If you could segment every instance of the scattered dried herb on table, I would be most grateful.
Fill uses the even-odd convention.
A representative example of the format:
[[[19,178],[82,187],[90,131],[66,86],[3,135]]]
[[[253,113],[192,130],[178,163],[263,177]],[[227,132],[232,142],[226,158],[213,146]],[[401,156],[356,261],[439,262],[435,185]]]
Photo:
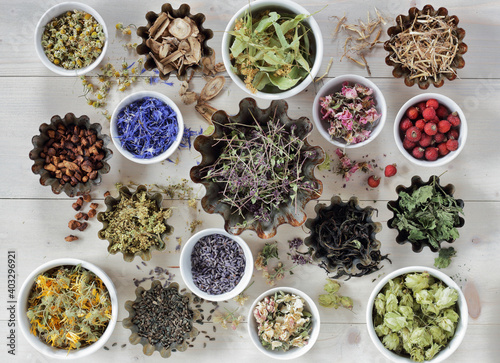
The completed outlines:
[[[318,265],[327,271],[336,273],[334,279],[342,276],[359,277],[378,271],[381,267],[379,265],[382,260],[388,259],[387,255],[382,255],[380,251],[380,242],[374,238],[377,231],[377,225],[370,220],[375,209],[370,207],[362,209],[357,207],[357,200],[352,198],[346,203],[339,202],[320,209],[316,218],[311,225],[311,239],[314,245],[310,247],[313,251],[313,257],[320,259],[325,258]]]
[[[95,18],[91,15],[82,11],[75,10],[73,11],[68,11],[61,15],[52,19],[46,26],[41,40],[41,44],[47,57],[52,63],[65,69],[78,69],[86,67],[92,64],[102,53],[102,49],[106,40],[102,25],[97,22]]]
[[[375,299],[373,315],[375,331],[386,348],[402,356],[409,357],[413,360],[419,362],[430,360],[449,343],[453,337],[460,318],[457,305],[458,293],[454,288],[448,287],[441,281],[431,276],[427,272],[419,273],[405,274],[389,281],[382,289]]]
[[[30,332],[53,347],[70,350],[82,348],[96,342],[102,335],[106,329],[111,318],[112,308],[108,291],[101,279],[91,272],[79,266],[63,266],[55,268],[37,276],[32,291],[29,296],[27,316],[31,325]]]
[[[343,307],[349,310],[353,310],[353,300],[349,297],[340,295],[339,290],[341,286],[339,282],[331,279],[327,279],[327,283],[324,285],[324,289],[326,292],[326,294],[319,295],[319,304],[324,307],[338,309],[339,307]]]
[[[102,222],[108,222],[108,226],[103,231],[103,238],[109,240],[112,244],[109,251],[120,251],[124,253],[134,253],[147,250],[154,246],[158,246],[162,244],[161,236],[167,229],[164,220],[171,217],[171,209],[160,209],[157,205],[155,200],[149,199],[146,191],[135,192],[133,199],[123,193],[119,202],[110,211],[102,212]]]
[[[243,250],[237,242],[226,236],[218,234],[214,234],[200,238],[193,248],[191,255],[191,270],[194,284],[202,291],[212,295],[219,295],[233,290],[240,281],[245,271],[246,262]]]
[[[329,125],[328,132],[332,139],[339,140],[347,145],[356,144],[367,140],[370,136],[373,129],[382,115],[377,112],[375,100],[373,96],[373,90],[360,84],[350,85],[349,82],[343,82],[341,91],[321,97],[319,102],[321,107],[322,120],[326,121]]]
[[[436,177],[433,177],[432,182],[428,185],[424,185],[415,190],[410,194],[404,191],[399,192],[398,204],[398,208],[390,208],[396,213],[391,225],[400,231],[404,231],[408,232],[408,240],[412,242],[427,240],[431,246],[439,250],[441,241],[455,240],[460,236],[457,227],[460,222],[460,214],[463,214],[463,210],[458,204],[454,197],[446,193],[436,181]]]
[[[290,89],[309,75],[313,60],[309,36],[310,30],[303,21],[311,15],[301,14],[297,15],[283,14],[268,10],[254,15],[248,11],[243,18],[236,21],[234,29],[228,33],[235,37],[230,47],[230,54],[232,61],[232,72],[244,79],[247,88],[254,93],[258,91],[281,91]]]
[[[236,213],[246,218],[269,223],[281,206],[294,202],[297,203],[297,190],[304,190],[318,192],[312,183],[303,181],[302,167],[307,159],[316,157],[315,150],[303,152],[304,141],[296,135],[296,125],[287,126],[281,123],[279,117],[272,117],[266,124],[262,125],[254,118],[252,124],[239,124],[231,123],[223,124],[224,135],[215,141],[224,145],[221,154],[213,164],[207,167],[208,171],[205,179],[220,185],[221,201],[232,207],[232,213]]]
[[[299,295],[284,293],[280,291],[271,296],[266,297],[256,305],[252,313],[258,324],[258,335],[261,343],[265,349],[287,351],[295,347],[304,347],[308,342],[313,323],[311,313],[305,310],[305,301]]]
[[[176,112],[168,105],[159,99],[151,97],[144,98],[130,103],[119,112],[117,118],[117,129],[118,137],[123,148],[135,155],[137,158],[144,159],[152,158],[166,151],[174,142],[179,132],[179,126]]]
[[[135,314],[132,319],[132,324],[137,325],[137,334],[141,337],[147,338],[149,343],[154,346],[158,344],[162,346],[166,349],[180,345],[189,338],[189,334],[193,329],[193,318],[194,314],[189,305],[189,297],[181,295],[175,287],[162,287],[161,284],[155,284],[148,290],[143,291],[138,301],[134,302],[133,307]]]

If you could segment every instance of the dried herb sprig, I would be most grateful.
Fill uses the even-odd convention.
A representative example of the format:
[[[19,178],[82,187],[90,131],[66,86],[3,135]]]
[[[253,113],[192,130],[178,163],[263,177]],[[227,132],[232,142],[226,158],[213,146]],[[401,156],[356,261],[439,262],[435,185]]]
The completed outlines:
[[[262,275],[266,280],[269,285],[275,285],[276,282],[283,279],[287,271],[291,274],[293,274],[292,269],[287,270],[279,259],[278,245],[277,242],[269,242],[264,245],[263,250],[259,252],[257,258],[254,263],[256,269],[262,271]],[[277,265],[273,269],[269,268],[268,264],[271,259],[277,259],[278,261]]]
[[[233,208],[233,212],[245,217],[250,216],[257,221],[270,222],[275,212],[282,206],[294,201],[297,209],[297,193],[299,189],[314,192],[318,192],[311,183],[303,181],[302,169],[306,159],[315,157],[315,151],[302,151],[304,141],[296,135],[296,125],[287,126],[281,123],[278,117],[273,116],[265,126],[260,124],[254,117],[254,123],[249,125],[232,123],[221,125],[225,131],[223,136],[215,141],[223,143],[224,147],[219,157],[214,164],[206,167],[207,172],[206,179],[221,185],[222,202],[226,203]]]
[[[369,171],[373,171],[374,169],[373,165],[369,161],[357,162],[350,159],[344,150],[337,148],[335,152],[339,159],[339,162],[336,169],[336,173],[340,175],[347,181],[349,181],[352,175],[359,170],[363,171],[365,174]]]
[[[112,308],[108,291],[101,279],[91,272],[79,266],[63,266],[55,268],[37,276],[33,289],[28,299],[28,307],[27,316],[31,325],[31,333],[53,347],[70,350],[85,347],[97,341],[105,331],[111,318]]]
[[[422,14],[414,17],[411,25],[404,30],[401,17],[398,18],[400,22],[400,26],[403,31],[393,36],[388,42],[390,47],[394,53],[390,55],[390,60],[401,65],[410,71],[410,79],[418,79],[423,81],[432,78],[436,83],[440,74],[455,74],[452,64],[459,47],[459,42],[457,34],[457,27],[453,19],[438,15]]]

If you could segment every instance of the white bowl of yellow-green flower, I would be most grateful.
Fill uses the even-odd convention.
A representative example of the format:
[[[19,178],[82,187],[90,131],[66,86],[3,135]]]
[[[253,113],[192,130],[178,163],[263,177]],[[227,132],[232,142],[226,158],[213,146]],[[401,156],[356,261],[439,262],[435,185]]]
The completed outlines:
[[[222,41],[222,56],[225,67],[229,75],[235,84],[243,90],[253,96],[266,99],[285,99],[296,95],[305,89],[313,80],[320,68],[323,58],[323,40],[321,31],[318,24],[311,14],[303,7],[290,0],[260,0],[250,3],[239,10],[229,22],[225,30]]]
[[[278,287],[269,290],[260,295],[253,303],[250,309],[248,317],[248,327],[250,338],[259,351],[272,358],[280,360],[287,360],[300,357],[311,349],[317,340],[320,332],[320,316],[316,304],[307,294],[297,289],[289,287]]]
[[[108,32],[103,18],[90,6],[76,2],[65,2],[52,7],[43,14],[38,23],[35,30],[35,47],[38,55],[43,64],[50,70],[60,75],[67,76],[78,76],[86,74],[98,66],[104,57],[108,46]]]
[[[388,359],[396,363],[425,362],[438,363],[448,358],[459,346],[465,335],[468,322],[468,310],[466,300],[460,288],[449,276],[435,269],[421,266],[411,266],[394,271],[383,278],[374,289],[368,301],[366,315],[368,332],[371,339],[379,351]]]
[[[17,319],[19,328],[30,345],[35,349],[51,359],[75,359],[85,357],[101,349],[112,334],[117,321],[118,313],[118,305],[117,292],[111,279],[103,270],[91,263],[81,260],[69,258],[63,258],[50,261],[39,266],[27,277],[19,291],[17,309]]]

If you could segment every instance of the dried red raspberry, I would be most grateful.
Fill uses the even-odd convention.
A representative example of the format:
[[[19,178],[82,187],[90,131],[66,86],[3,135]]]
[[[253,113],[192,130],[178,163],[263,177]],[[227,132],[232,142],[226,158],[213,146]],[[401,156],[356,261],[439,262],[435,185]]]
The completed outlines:
[[[424,119],[429,121],[434,119],[436,117],[436,113],[434,109],[429,107],[422,112],[422,115]]]
[[[453,151],[457,150],[459,145],[458,140],[454,139],[451,139],[446,142],[446,146],[449,151]]]
[[[434,147],[427,147],[425,151],[425,159],[429,161],[433,161],[437,160],[439,154],[438,153],[438,148]]]
[[[435,142],[439,144],[444,142],[447,141],[447,138],[445,134],[441,133],[438,132],[434,137]]]
[[[433,137],[430,135],[426,134],[422,134],[420,141],[419,140],[419,145],[424,148],[425,148],[431,145],[433,140]]]
[[[421,130],[422,131],[423,131],[426,123],[425,120],[421,119],[415,122],[415,126]]]
[[[451,129],[447,135],[448,137],[448,139],[453,139],[457,140],[459,137],[459,133],[457,129]]]
[[[408,129],[413,126],[413,124],[411,120],[408,118],[406,117],[401,121],[400,126],[400,130],[404,132]]]
[[[411,120],[415,120],[417,119],[419,115],[419,109],[413,106],[409,108],[408,109],[406,112],[407,117]]]
[[[414,142],[418,142],[420,139],[422,134],[420,130],[417,127],[413,126],[406,131],[406,138],[410,141]]]
[[[442,143],[438,145],[438,151],[440,156],[444,156],[448,154],[449,152],[448,147],[447,149],[446,143]]]
[[[436,111],[436,115],[441,119],[445,119],[447,118],[449,114],[449,110],[443,105],[439,105],[439,106]]]
[[[422,159],[424,156],[425,149],[421,147],[415,147],[412,151],[413,158],[414,157],[418,159]]]
[[[451,123],[445,120],[440,120],[438,124],[438,131],[443,134],[447,133],[451,128]]]
[[[430,122],[425,125],[424,130],[426,134],[432,136],[436,134],[437,134],[438,130],[436,124]]]
[[[437,110],[439,106],[439,104],[437,100],[435,99],[429,99],[426,103],[426,107],[429,108],[429,107],[435,109],[433,110]]]
[[[396,175],[397,171],[397,166],[396,164],[386,165],[384,173],[386,177],[391,177],[395,175]]]
[[[458,116],[457,112],[454,112],[447,117],[447,121],[449,121],[450,122],[452,126],[457,127],[460,125],[460,118]]]
[[[367,184],[372,188],[375,188],[379,186],[380,182],[380,177],[379,177],[372,175],[368,178]]]
[[[407,150],[411,150],[418,144],[415,142],[413,142],[408,139],[405,136],[405,139],[403,141],[403,147]]]

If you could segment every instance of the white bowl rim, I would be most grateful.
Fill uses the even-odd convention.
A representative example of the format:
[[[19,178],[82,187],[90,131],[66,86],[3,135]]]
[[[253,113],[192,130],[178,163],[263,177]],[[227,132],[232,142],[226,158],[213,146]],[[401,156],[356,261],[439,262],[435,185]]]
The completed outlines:
[[[324,49],[322,32],[317,22],[313,17],[311,13],[302,6],[290,0],[257,0],[246,5],[237,11],[228,23],[224,31],[222,41],[222,58],[228,74],[235,84],[241,89],[253,97],[271,100],[276,100],[289,98],[300,93],[312,83],[320,68],[322,63]],[[229,46],[230,36],[228,32],[233,30],[234,24],[237,18],[241,16],[249,7],[263,7],[265,6],[275,6],[289,8],[293,12],[299,14],[311,14],[305,21],[311,29],[316,43],[316,57],[313,65],[310,74],[295,86],[288,90],[276,93],[267,93],[259,91],[254,93],[249,90],[241,79],[230,70],[231,62],[229,56]]]
[[[457,303],[460,311],[460,318],[454,336],[447,346],[443,349],[431,360],[424,362],[435,363],[441,362],[451,356],[461,343],[466,333],[468,322],[468,306],[464,295],[461,289],[456,282],[451,279],[448,275],[436,269],[423,266],[410,266],[398,269],[390,273],[381,279],[374,288],[368,300],[366,315],[366,322],[368,333],[372,341],[377,348],[385,357],[394,362],[404,363],[406,362],[411,363],[412,361],[408,358],[402,357],[392,352],[385,348],[376,334],[374,328],[372,316],[373,316],[373,305],[376,297],[389,280],[404,274],[419,272],[427,272],[432,276],[442,281],[444,284],[457,290],[459,295]]]
[[[181,252],[179,266],[182,278],[187,287],[196,295],[208,301],[222,301],[232,299],[242,292],[243,292],[250,282],[252,278],[254,263],[252,253],[247,243],[239,236],[235,236],[220,228],[208,228],[198,232],[188,239]],[[239,244],[243,251],[245,258],[245,269],[242,277],[237,285],[231,290],[225,293],[218,295],[212,295],[202,291],[194,284],[191,271],[191,253],[196,243],[203,237],[214,234],[220,234],[229,238]]]
[[[335,77],[324,84],[317,93],[313,102],[313,108],[312,112],[313,120],[319,133],[329,142],[334,145],[341,148],[352,149],[361,147],[373,141],[381,132],[385,124],[387,116],[387,106],[385,97],[377,85],[369,79],[359,75],[351,74],[346,74]],[[377,100],[377,105],[376,107],[382,115],[377,125],[373,130],[369,138],[363,142],[347,145],[336,140],[333,140],[324,126],[322,121],[319,117],[320,110],[319,99],[327,94],[329,90],[335,86],[340,85],[346,81],[359,84],[371,88],[374,92],[374,96]]]
[[[319,311],[313,299],[303,291],[292,287],[283,286],[272,288],[264,292],[255,299],[250,308],[247,318],[249,335],[253,343],[257,348],[261,352],[269,357],[279,360],[286,360],[298,358],[309,351],[315,344],[319,336],[321,325],[321,320]],[[286,352],[268,350],[263,347],[255,331],[256,322],[253,313],[255,306],[266,297],[274,294],[279,291],[286,293],[297,295],[304,299],[314,319],[314,325],[307,345],[303,347],[290,350]]]
[[[43,64],[50,70],[57,74],[65,76],[81,76],[95,69],[103,60],[108,47],[109,39],[107,27],[101,15],[93,8],[86,4],[78,2],[62,2],[64,3],[57,4],[48,9],[41,17],[36,25],[34,37],[35,48],[38,56]],[[102,26],[106,39],[100,55],[93,63],[86,67],[71,70],[65,69],[54,64],[49,60],[45,54],[41,45],[41,38],[46,24],[53,18],[63,14],[64,11],[81,10],[92,15],[98,23]]]
[[[112,334],[116,325],[118,316],[118,301],[116,289],[110,277],[99,267],[87,261],[73,258],[60,258],[44,263],[33,270],[24,281],[18,293],[17,308],[17,318],[21,332],[30,345],[44,355],[52,358],[68,360],[80,358],[87,356],[99,350],[106,342]],[[112,306],[112,316],[106,329],[100,339],[96,342],[86,347],[76,350],[69,351],[55,348],[45,344],[37,337],[31,334],[27,318],[24,314],[27,306],[27,299],[33,285],[35,277],[44,272],[55,267],[67,265],[78,265],[79,263],[84,268],[92,272],[102,280],[108,291]]]
[[[454,100],[444,95],[436,93],[422,93],[411,98],[406,102],[403,105],[398,112],[394,124],[394,138],[398,148],[405,158],[416,165],[426,167],[438,167],[447,164],[456,158],[464,148],[466,142],[468,131],[467,121],[465,115],[459,105]],[[442,103],[452,112],[456,111],[460,117],[461,125],[460,123],[459,145],[458,149],[434,161],[429,161],[422,159],[415,159],[403,146],[403,142],[400,137],[399,132],[399,125],[408,107],[415,105],[420,102],[429,99],[436,99],[440,104]]]
[[[184,123],[182,114],[179,108],[174,101],[164,94],[154,91],[143,90],[131,94],[122,99],[115,108],[111,117],[110,124],[110,133],[113,143],[122,156],[133,162],[146,165],[162,162],[171,156],[177,149],[181,143],[184,131]],[[156,98],[162,101],[172,108],[176,112],[178,127],[178,133],[175,140],[171,146],[162,153],[154,157],[146,159],[137,158],[135,155],[123,148],[118,138],[116,120],[119,113],[125,106],[135,101],[147,97]]]

